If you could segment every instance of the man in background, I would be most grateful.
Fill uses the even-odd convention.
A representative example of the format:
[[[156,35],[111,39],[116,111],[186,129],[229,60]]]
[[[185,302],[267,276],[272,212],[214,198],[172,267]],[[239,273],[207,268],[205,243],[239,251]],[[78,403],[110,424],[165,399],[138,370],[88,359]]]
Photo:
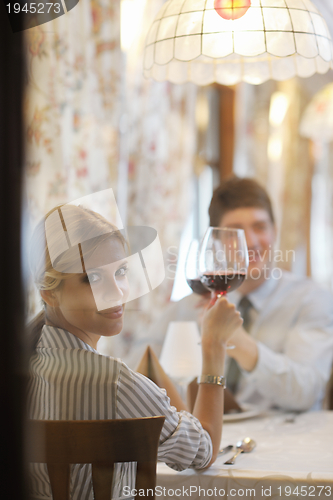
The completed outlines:
[[[250,262],[246,279],[239,289],[229,294],[227,298],[239,308],[245,323],[233,336],[232,343],[236,348],[228,350],[229,360],[226,370],[227,385],[234,393],[239,403],[252,403],[266,408],[274,406],[289,410],[298,411],[321,408],[330,374],[333,356],[333,295],[310,280],[276,268],[274,260],[274,245],[276,238],[276,227],[270,199],[265,191],[255,180],[234,177],[225,181],[214,193],[209,209],[210,225],[214,227],[240,228],[244,230],[248,247]],[[162,316],[153,324],[132,355],[138,361],[144,348],[149,344],[159,356],[169,321],[199,321],[203,306],[208,303],[209,299],[192,294],[180,301],[170,305]]]

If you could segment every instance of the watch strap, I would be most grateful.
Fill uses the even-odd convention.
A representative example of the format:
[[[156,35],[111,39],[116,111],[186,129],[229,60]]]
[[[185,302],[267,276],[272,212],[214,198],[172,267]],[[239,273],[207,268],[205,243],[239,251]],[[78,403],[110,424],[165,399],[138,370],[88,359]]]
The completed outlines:
[[[212,384],[219,385],[225,387],[225,378],[224,376],[212,375],[202,375],[197,378],[197,383],[200,384]]]

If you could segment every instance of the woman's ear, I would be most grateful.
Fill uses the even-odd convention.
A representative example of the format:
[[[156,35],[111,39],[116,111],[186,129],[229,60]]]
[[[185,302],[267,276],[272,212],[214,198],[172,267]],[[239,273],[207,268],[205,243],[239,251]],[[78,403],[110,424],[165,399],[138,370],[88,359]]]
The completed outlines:
[[[42,290],[41,289],[40,294],[44,302],[48,305],[52,307],[54,307],[58,305],[58,301],[55,292],[51,290]]]

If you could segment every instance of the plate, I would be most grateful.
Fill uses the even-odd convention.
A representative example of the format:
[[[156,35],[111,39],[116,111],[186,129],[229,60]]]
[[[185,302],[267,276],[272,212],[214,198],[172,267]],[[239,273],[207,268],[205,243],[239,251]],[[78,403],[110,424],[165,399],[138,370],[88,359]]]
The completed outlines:
[[[227,422],[243,420],[247,419],[252,418],[261,414],[262,413],[262,409],[254,405],[253,405],[246,403],[242,404],[242,412],[240,413],[225,414],[223,417],[223,422]]]

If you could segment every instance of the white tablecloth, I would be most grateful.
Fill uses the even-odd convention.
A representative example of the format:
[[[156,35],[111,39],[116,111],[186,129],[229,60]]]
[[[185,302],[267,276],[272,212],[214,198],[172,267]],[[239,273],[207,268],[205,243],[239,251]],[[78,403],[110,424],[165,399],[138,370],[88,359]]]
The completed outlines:
[[[234,444],[241,439],[248,436],[254,439],[258,445],[252,453],[239,455],[234,465],[224,465],[225,461],[232,456],[233,452],[220,456],[210,468],[202,472],[187,470],[180,473],[174,471],[163,464],[158,464],[158,471],[156,497],[173,499],[180,498],[189,498],[193,500],[205,498],[218,498],[287,499],[298,500],[303,497],[309,499],[333,499],[333,412],[324,411],[306,413],[295,416],[295,422],[287,422],[288,414],[265,414],[260,417],[241,421],[224,423],[222,446]]]

